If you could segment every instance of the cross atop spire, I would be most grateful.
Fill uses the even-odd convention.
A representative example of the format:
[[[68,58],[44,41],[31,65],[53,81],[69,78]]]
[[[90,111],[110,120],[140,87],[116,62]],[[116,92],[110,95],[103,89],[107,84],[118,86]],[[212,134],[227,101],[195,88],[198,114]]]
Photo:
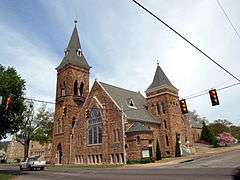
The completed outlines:
[[[90,69],[90,67],[87,62],[84,56],[83,56],[81,47],[78,33],[76,23],[77,25],[77,20],[74,21],[75,24],[74,29],[71,36],[70,40],[66,49],[65,50],[65,56],[60,64],[56,69],[58,70],[64,67],[65,65],[70,64],[77,66],[81,68]]]
[[[155,74],[153,80],[151,84],[148,88],[146,92],[150,92],[166,88],[170,89],[169,88],[173,91],[178,91],[177,88],[176,88],[172,85],[170,81],[163,71],[159,65],[158,60],[157,62],[157,68],[155,72]]]

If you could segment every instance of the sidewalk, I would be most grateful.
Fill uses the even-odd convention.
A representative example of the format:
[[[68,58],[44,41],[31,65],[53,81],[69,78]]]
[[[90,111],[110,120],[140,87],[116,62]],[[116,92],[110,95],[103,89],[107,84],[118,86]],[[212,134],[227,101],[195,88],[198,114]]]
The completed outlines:
[[[170,165],[175,165],[181,163],[198,159],[206,157],[208,157],[221,154],[227,152],[238,150],[240,150],[240,146],[239,144],[234,146],[228,147],[210,148],[206,146],[200,145],[199,144],[196,148],[196,153],[192,155],[183,157],[175,158],[165,158],[159,161],[154,162],[156,163],[143,164],[139,164],[127,165],[122,168],[150,168],[163,166]]]

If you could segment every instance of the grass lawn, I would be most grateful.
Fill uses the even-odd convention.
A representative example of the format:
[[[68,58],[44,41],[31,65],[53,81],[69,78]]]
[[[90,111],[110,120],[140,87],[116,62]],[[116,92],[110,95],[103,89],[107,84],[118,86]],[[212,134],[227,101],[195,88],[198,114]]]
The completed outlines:
[[[9,174],[0,174],[0,180],[9,180],[13,179],[14,176]]]
[[[80,169],[84,169],[105,168],[117,168],[125,166],[121,164],[108,165],[110,164],[100,164],[98,165],[51,165],[47,166],[47,169],[51,171],[76,171]]]

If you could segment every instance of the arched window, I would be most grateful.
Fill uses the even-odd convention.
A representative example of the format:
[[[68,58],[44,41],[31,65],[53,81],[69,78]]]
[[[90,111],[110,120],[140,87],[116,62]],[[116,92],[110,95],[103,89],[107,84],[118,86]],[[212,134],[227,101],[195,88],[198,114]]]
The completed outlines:
[[[64,80],[63,85],[61,88],[61,96],[65,96],[66,94],[66,85]]]
[[[138,135],[136,139],[137,144],[140,144],[140,137]]]
[[[60,118],[57,122],[57,134],[60,133],[64,132],[63,131],[63,123],[61,119]]]
[[[162,111],[162,105],[160,104],[158,104],[156,105],[157,109],[157,113],[160,114]]]
[[[78,95],[78,84],[77,80],[75,80],[74,85],[74,95]]]
[[[81,56],[82,55],[81,51],[82,53],[81,49],[78,49],[76,50],[77,56]]]
[[[167,128],[167,124],[165,119],[164,121],[164,126],[166,130]]]
[[[165,114],[165,112],[166,112],[164,103],[162,101],[161,106],[163,114]]]
[[[57,123],[57,127],[56,132],[57,134],[60,133],[60,120],[58,120]]]
[[[166,146],[169,146],[169,140],[167,134],[166,137]]]
[[[67,49],[66,50],[65,48],[64,53],[66,57],[69,53],[69,50]]]
[[[79,90],[80,92],[80,96],[84,95],[83,94],[84,84],[85,83],[81,82]]]
[[[98,108],[94,107],[92,109],[91,108],[90,117],[88,121],[88,143],[91,144],[97,144],[102,143],[102,121],[101,114]]]
[[[74,127],[76,120],[75,116],[74,118],[73,116],[72,123],[72,129]]]

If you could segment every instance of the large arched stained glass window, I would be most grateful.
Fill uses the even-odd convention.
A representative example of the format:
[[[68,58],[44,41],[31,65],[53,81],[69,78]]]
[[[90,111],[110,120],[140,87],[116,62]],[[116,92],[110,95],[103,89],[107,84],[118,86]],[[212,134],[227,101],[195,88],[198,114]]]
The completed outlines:
[[[98,108],[96,107],[91,108],[90,117],[88,121],[88,143],[91,144],[97,144],[102,143],[102,121],[101,114]]]

